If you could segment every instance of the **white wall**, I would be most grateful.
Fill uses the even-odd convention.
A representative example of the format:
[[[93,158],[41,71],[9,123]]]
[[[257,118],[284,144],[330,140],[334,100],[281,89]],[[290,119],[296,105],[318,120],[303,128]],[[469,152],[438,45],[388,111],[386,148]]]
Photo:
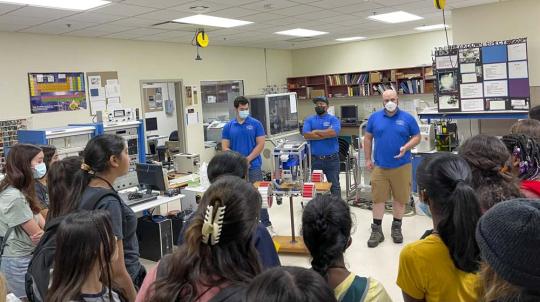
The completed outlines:
[[[2,69],[0,73],[0,118],[27,117],[31,116],[27,72],[76,71],[86,72],[93,71],[117,71],[121,88],[121,100],[125,107],[141,107],[139,80],[183,79],[185,85],[199,85],[201,80],[244,79],[245,94],[256,94],[267,85],[266,77],[264,49],[212,46],[201,51],[202,61],[194,61],[195,48],[185,44],[106,39],[69,37],[0,32],[0,65]],[[267,54],[268,70],[268,84],[284,84],[287,77],[292,75],[292,57],[290,51],[268,50]],[[33,128],[61,126],[71,123],[90,122],[90,111],[84,110],[77,112],[45,113],[32,115]],[[195,127],[189,127],[190,136],[203,136],[202,124]],[[191,146],[188,138],[188,152],[198,152],[203,145]],[[196,109],[200,110],[200,102]]]
[[[165,113],[165,104],[162,110],[160,111],[145,112],[144,117],[147,118],[157,118],[157,122],[158,128],[156,131],[146,131],[146,135],[154,135],[165,136],[168,138],[172,131],[178,130],[176,109],[170,114]],[[176,107],[176,97],[175,92],[174,83],[169,83],[157,82],[159,83],[147,84],[142,87],[149,88],[161,88],[162,92],[163,102],[164,105],[166,100],[171,100]],[[161,145],[165,140],[160,140]]]
[[[384,69],[403,68],[425,65],[431,65],[432,60],[431,55],[433,48],[446,45],[444,31],[436,31],[432,32],[369,40],[321,47],[302,49],[292,51],[293,67],[293,72],[294,76],[300,76],[363,71]]]

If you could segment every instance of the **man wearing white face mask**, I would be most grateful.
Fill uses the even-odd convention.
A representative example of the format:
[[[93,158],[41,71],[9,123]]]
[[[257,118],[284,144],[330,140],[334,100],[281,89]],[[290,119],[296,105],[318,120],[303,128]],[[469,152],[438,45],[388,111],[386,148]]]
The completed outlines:
[[[236,117],[227,123],[223,129],[222,136],[222,147],[223,151],[233,150],[243,155],[247,158],[249,164],[248,179],[251,182],[262,181],[263,177],[261,168],[262,164],[262,160],[260,154],[264,148],[265,140],[265,133],[261,122],[254,118],[249,116],[249,101],[243,96],[239,96],[234,101],[234,106],[236,110]],[[261,221],[269,230],[272,235],[273,232],[267,209],[261,209]]]
[[[383,109],[372,114],[369,118],[364,140],[364,149],[367,169],[373,170],[371,177],[371,182],[373,202],[373,215],[372,232],[368,242],[368,247],[375,247],[385,239],[382,230],[382,221],[384,214],[386,201],[393,197],[393,220],[391,230],[391,237],[395,243],[403,243],[403,236],[401,230],[402,218],[405,211],[405,207],[409,200],[411,189],[412,168],[410,150],[420,142],[420,132],[418,124],[412,115],[398,108],[399,102],[397,92],[393,90],[388,90],[383,93]],[[371,162],[373,138],[375,139],[374,158],[376,163]]]

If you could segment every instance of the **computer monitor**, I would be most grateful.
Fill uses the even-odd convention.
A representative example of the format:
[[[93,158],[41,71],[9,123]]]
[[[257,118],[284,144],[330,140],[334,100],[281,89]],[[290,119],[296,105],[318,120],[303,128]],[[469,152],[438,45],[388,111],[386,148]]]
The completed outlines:
[[[154,131],[158,130],[157,119],[158,118],[154,117],[152,118],[146,118],[145,121],[146,127],[146,131]]]
[[[358,109],[356,105],[347,105],[345,106],[341,106],[341,121],[345,123],[357,123],[358,121]]]
[[[162,191],[166,191],[168,188],[166,181],[166,176],[163,172],[163,166],[158,164],[145,164],[137,163],[136,168],[137,178],[140,186],[144,187],[147,191],[148,194],[150,194],[152,190]]]

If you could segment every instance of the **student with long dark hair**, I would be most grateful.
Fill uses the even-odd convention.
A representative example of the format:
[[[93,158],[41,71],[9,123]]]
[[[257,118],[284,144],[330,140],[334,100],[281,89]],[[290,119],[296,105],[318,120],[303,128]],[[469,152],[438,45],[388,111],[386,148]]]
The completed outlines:
[[[74,179],[73,175],[80,171],[82,162],[82,158],[78,156],[70,156],[72,157],[67,157],[55,163],[47,173],[48,190],[49,200],[50,200],[49,204],[48,219],[60,217],[68,214],[74,210],[71,207],[68,194],[72,187]]]
[[[45,165],[45,169],[37,171],[41,177],[36,180],[35,184],[36,198],[40,201],[42,209],[42,215],[46,218],[47,216],[49,200],[47,185],[47,175],[50,170],[52,164],[58,161],[58,154],[55,146],[51,145],[44,145],[40,147],[44,153],[44,157],[43,161]]]
[[[112,230],[109,212],[102,210],[84,211],[69,214],[60,224],[57,232],[56,251],[51,284],[46,301],[51,302],[76,301],[84,301],[93,302],[97,301],[116,302],[121,301],[118,294],[113,291],[112,263],[118,255],[115,237]]]
[[[511,171],[510,154],[503,142],[496,137],[480,134],[466,140],[459,149],[459,155],[466,160],[469,165],[472,172],[472,185],[476,192],[482,213],[486,211],[495,204],[502,201],[523,196],[520,191],[517,179],[512,175]]]
[[[84,204],[92,201],[96,195],[106,192],[114,192],[113,184],[117,178],[127,173],[130,165],[127,144],[121,136],[105,134],[92,138],[87,144],[83,152],[83,163],[80,170],[74,176],[72,190],[69,196],[65,201],[65,210],[69,212],[83,207]],[[139,249],[138,240],[136,235],[137,219],[135,213],[118,196],[106,195],[97,204],[97,209],[107,210],[111,215],[113,233],[117,238],[119,256],[112,266],[114,279],[125,293],[130,302],[135,300],[136,293],[134,285],[139,287],[147,273],[139,260]]]
[[[1,257],[1,270],[7,278],[9,290],[20,298],[26,297],[24,278],[33,252],[43,233],[44,219],[40,213],[41,209],[40,204],[36,197],[35,190],[35,180],[40,177],[39,171],[44,164],[42,150],[37,146],[25,144],[17,144],[11,148],[7,157],[5,169],[5,177],[0,183],[0,233],[6,242],[6,246]],[[6,235],[9,229],[10,233]]]
[[[302,218],[302,232],[304,241],[312,257],[312,268],[322,276],[333,290],[338,301],[347,302],[373,301],[380,302],[392,301],[383,286],[376,279],[356,276],[345,268],[344,254],[346,250],[352,244],[351,229],[353,225],[349,206],[341,198],[330,195],[323,195],[315,198],[308,203],[304,210]]]
[[[482,257],[481,279],[483,284],[483,301],[490,302],[535,302],[540,301],[540,258],[538,252],[540,245],[540,202],[536,199],[516,199],[499,203],[485,213],[478,222],[476,234]]]
[[[336,301],[334,294],[324,279],[318,274],[312,270],[296,267],[285,266],[271,269],[264,272],[256,277],[251,283],[248,288],[243,302],[331,302]]]
[[[136,301],[168,302],[173,301],[197,302],[216,301],[234,301],[240,295],[243,288],[261,271],[261,267],[258,255],[253,243],[253,238],[258,222],[258,217],[261,205],[261,196],[253,185],[240,178],[233,176],[221,176],[210,186],[203,196],[193,220],[186,233],[186,243],[180,246],[178,250],[171,255],[163,259],[147,276]]]
[[[421,163],[416,176],[419,190],[420,201],[428,206],[426,213],[433,221],[433,233],[425,238],[409,244],[401,251],[397,284],[402,290],[405,302],[416,301],[455,301],[468,302],[477,301],[479,285],[477,273],[480,259],[478,247],[475,238],[475,230],[477,222],[481,214],[478,202],[472,185],[472,174],[467,162],[460,157],[450,153],[444,153]]]

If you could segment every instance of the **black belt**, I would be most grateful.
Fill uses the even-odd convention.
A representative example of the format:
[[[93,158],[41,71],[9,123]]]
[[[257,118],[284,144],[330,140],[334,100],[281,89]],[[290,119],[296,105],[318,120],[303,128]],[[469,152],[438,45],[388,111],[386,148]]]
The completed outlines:
[[[338,157],[338,153],[334,153],[334,154],[318,156],[319,155],[312,155],[313,158],[324,160],[325,159],[333,159]]]

